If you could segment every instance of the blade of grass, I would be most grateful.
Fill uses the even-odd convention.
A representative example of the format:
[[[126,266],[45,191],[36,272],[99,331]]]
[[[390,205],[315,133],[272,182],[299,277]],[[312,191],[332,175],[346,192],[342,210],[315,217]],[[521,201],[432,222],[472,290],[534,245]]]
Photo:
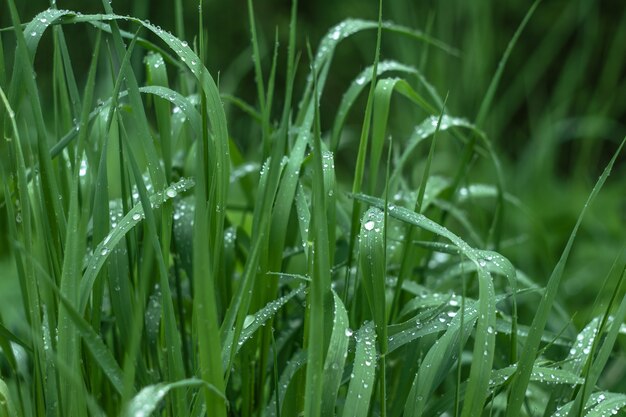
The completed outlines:
[[[374,326],[372,322],[367,322],[360,328],[355,337],[357,341],[356,345],[351,378],[343,411],[343,417],[364,417],[369,415],[370,402],[373,391],[375,377],[376,351],[376,334],[374,330]]]
[[[594,200],[606,181],[620,152],[626,141],[625,137],[602,174],[597,181],[581,211],[564,250],[549,279],[544,296],[541,300],[531,326],[530,331],[518,363],[518,372],[514,375],[506,414],[507,417],[513,417],[519,413],[522,405],[535,358],[543,331],[547,322],[550,310],[554,302],[564,270],[569,255],[575,238],[584,216],[588,208]]]
[[[323,151],[321,138],[317,81],[314,79],[314,95],[316,102],[314,108],[314,128],[312,145],[313,161],[313,195],[311,221],[313,232],[313,251],[309,265],[312,278],[309,295],[310,310],[308,312],[308,332],[306,336],[307,350],[308,355],[306,377],[305,408],[305,417],[316,417],[321,415],[322,383],[323,365],[327,347],[327,339],[324,328],[329,321],[332,314],[329,310],[329,298],[331,291],[330,262],[327,208],[327,196],[324,186]],[[312,61],[312,54],[309,46],[309,55]],[[317,73],[314,66],[311,73]]]
[[[335,309],[334,311],[333,328],[331,338],[324,366],[322,386],[323,387],[321,416],[335,415],[335,405],[343,374],[350,339],[351,331],[349,328],[348,316],[342,301],[334,291],[333,293]]]
[[[171,390],[178,388],[204,387],[212,391],[218,396],[222,396],[222,399],[226,404],[227,400],[219,390],[202,380],[191,378],[169,383],[161,383],[144,387],[137,393],[129,403],[122,416],[126,417],[149,416],[156,410],[159,403]]]

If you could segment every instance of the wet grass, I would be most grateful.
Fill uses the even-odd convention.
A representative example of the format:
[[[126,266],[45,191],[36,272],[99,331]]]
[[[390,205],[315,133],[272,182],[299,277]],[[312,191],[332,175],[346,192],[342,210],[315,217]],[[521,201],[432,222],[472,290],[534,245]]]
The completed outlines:
[[[0,167],[3,240],[0,249],[0,416],[332,416],[598,416],[623,413],[626,402],[624,221],[623,101],[615,92],[624,90],[621,29],[578,36],[581,12],[597,25],[606,11],[583,0],[567,7],[536,49],[526,45],[553,11],[539,0],[517,11],[512,28],[496,25],[483,4],[445,13],[433,5],[428,20],[405,24],[416,8],[398,2],[367,9],[370,20],[344,16],[317,41],[301,27],[300,5],[293,0],[286,23],[273,32],[262,19],[267,8],[249,1],[240,25],[251,35],[246,51],[223,72],[214,71],[215,30],[201,4],[193,25],[184,2],[170,4],[172,33],[149,21],[149,1],[133,2],[133,17],[119,14],[104,0],[98,13],[45,8],[24,24],[14,0],[2,5],[0,40]],[[588,80],[598,44],[607,51],[597,88],[580,88]],[[471,22],[462,41],[449,34],[459,20]],[[565,62],[552,79],[550,60]],[[547,80],[555,80],[549,91],[539,91]],[[79,27],[84,37],[67,36]]]

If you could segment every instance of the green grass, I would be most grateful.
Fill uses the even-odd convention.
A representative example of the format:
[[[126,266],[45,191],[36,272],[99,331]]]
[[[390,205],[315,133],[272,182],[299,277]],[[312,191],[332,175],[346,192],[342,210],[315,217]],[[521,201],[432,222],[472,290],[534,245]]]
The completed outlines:
[[[626,14],[584,0],[567,2],[557,14],[552,3],[537,1],[503,10],[496,2],[415,5],[407,1],[315,5],[313,17],[309,5],[292,1],[290,8],[249,0],[236,30],[246,31],[246,44],[240,45],[221,5],[179,1],[156,8],[148,1],[132,2],[131,18],[106,0],[72,11],[8,0],[0,5],[0,228],[0,417],[31,416],[462,416],[589,416],[626,415],[625,295],[624,139],[624,25]]]

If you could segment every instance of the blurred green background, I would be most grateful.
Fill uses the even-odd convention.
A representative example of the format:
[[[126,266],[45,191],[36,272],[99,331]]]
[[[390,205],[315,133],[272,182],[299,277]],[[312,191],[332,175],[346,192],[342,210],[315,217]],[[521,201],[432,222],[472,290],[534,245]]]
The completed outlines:
[[[484,127],[502,160],[508,192],[520,201],[520,207],[507,210],[504,235],[514,241],[501,251],[537,282],[544,283],[555,264],[591,188],[626,131],[626,3],[621,1],[569,0],[543,0],[512,53]],[[382,59],[393,59],[420,68],[442,96],[449,92],[448,107],[450,114],[474,120],[480,103],[509,40],[531,5],[531,1],[470,1],[464,0],[416,1],[386,0],[383,18],[424,31],[460,50],[458,58],[395,35],[383,33]],[[611,264],[626,242],[626,164],[620,161],[585,221],[566,271],[562,294],[570,312],[586,312]],[[250,37],[246,1],[212,1],[205,2],[205,20],[208,38],[207,65],[214,75],[219,73],[221,90],[254,104],[256,94],[251,65]],[[307,66],[306,41],[314,47],[331,26],[348,17],[376,19],[378,1],[320,0],[299,2],[298,34],[302,66]],[[342,95],[353,78],[374,59],[375,33],[366,33],[340,44],[322,104],[322,127],[328,130]],[[290,7],[290,1],[264,0],[254,4],[267,73],[270,62],[274,34],[277,29],[284,59]],[[145,19],[178,34],[171,1],[112,1],[117,14],[128,14]],[[10,278],[14,275],[8,254],[8,245],[3,232],[0,241],[0,302],[15,298]],[[231,135],[245,148],[246,141],[256,141],[257,126],[240,122],[242,114],[233,109],[229,113]],[[44,101],[48,100],[51,59],[43,43],[34,62]],[[392,136],[405,138],[418,121],[405,112],[392,112]],[[191,43],[196,33],[198,14],[197,1],[184,2],[184,38]],[[99,0],[57,0],[57,6],[90,14],[103,11]],[[43,0],[17,0],[21,19],[27,21],[50,5]],[[82,48],[70,41],[73,65],[87,69],[92,46]],[[492,168],[478,161],[470,174],[472,182],[494,183]],[[95,33],[83,25],[66,26],[66,37],[79,37],[89,44]],[[355,153],[344,150],[337,155],[338,165],[345,165],[349,173]],[[1,32],[5,55],[14,47],[11,32]],[[443,172],[454,172],[455,161],[447,159],[434,168]],[[358,132],[361,115],[353,112],[348,128]],[[3,5],[0,15],[0,27],[9,27],[9,17]],[[282,96],[283,70],[279,65],[277,98]],[[141,73],[141,50],[135,60],[136,70]],[[5,229],[6,215],[3,210],[0,228]],[[394,108],[402,107],[402,99],[395,100]],[[52,42],[49,34],[43,41]]]

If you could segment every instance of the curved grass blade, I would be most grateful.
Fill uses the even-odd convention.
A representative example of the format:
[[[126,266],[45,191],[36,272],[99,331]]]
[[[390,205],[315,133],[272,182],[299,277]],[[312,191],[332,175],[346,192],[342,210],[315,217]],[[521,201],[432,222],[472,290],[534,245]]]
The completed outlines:
[[[325,360],[322,387],[323,386],[321,415],[326,416],[335,415],[335,404],[340,386],[347,355],[350,336],[353,332],[348,328],[349,322],[347,312],[339,296],[333,290],[334,304],[335,308],[333,322],[333,327],[327,355]]]
[[[598,351],[597,355],[593,361],[592,360],[595,349],[600,342],[598,336],[596,336],[586,363],[587,368],[583,375],[585,381],[582,389],[578,393],[568,417],[573,417],[577,411],[579,416],[582,411],[582,404],[586,403],[591,394],[591,390],[595,387],[597,382],[609,359],[611,354],[622,324],[626,317],[626,297],[624,297],[621,302],[612,320],[611,326]],[[609,321],[609,314],[612,307],[621,291],[622,284],[626,276],[626,266],[625,266],[613,293],[611,301],[608,306],[602,321],[599,327],[599,332],[603,332],[607,326]]]
[[[354,363],[347,395],[344,406],[342,417],[364,417],[369,415],[368,413],[370,401],[374,387],[376,360],[376,334],[374,330],[374,326],[372,322],[366,322],[358,331],[355,337],[357,342],[355,352]]]
[[[414,150],[421,142],[434,134],[437,129],[438,120],[439,116],[432,115],[417,126],[410,137],[407,141],[408,145],[395,165],[390,179],[391,189],[395,189],[395,185],[401,176],[402,171],[411,157]],[[439,132],[455,128],[465,128],[473,131],[477,128],[466,119],[449,116],[451,115],[442,114],[439,126]]]
[[[441,304],[441,300],[436,300],[437,308],[420,313],[404,323],[398,325],[390,326],[389,331],[390,332],[388,354],[403,346],[408,344],[413,341],[428,335],[439,333],[447,330],[452,326],[453,318],[459,315],[462,312],[453,310],[445,311],[450,302]],[[466,300],[464,313],[466,317],[465,320],[475,320],[476,302],[471,300]]]
[[[597,404],[587,412],[586,417],[604,417],[612,415],[617,415],[620,409],[626,407],[626,395],[618,393],[598,393],[590,398],[590,402],[594,402]]]
[[[102,340],[99,334],[94,331],[89,322],[86,321],[79,312],[65,296],[56,285],[52,279],[37,263],[34,264],[40,268],[40,275],[44,281],[57,296],[59,300],[66,310],[68,317],[73,323],[93,357],[109,380],[113,388],[121,395],[124,390],[124,380],[123,373],[109,349]]]
[[[369,66],[359,73],[343,96],[337,111],[337,115],[334,122],[332,130],[329,148],[335,152],[339,146],[340,136],[348,114],[359,95],[371,81],[373,74],[373,66]],[[377,77],[387,72],[393,71],[406,73],[417,76],[421,83],[427,90],[439,108],[441,105],[441,100],[437,93],[418,70],[414,68],[395,61],[386,60],[379,63],[377,69]]]
[[[113,230],[94,248],[94,253],[88,262],[80,284],[80,296],[77,310],[83,312],[88,302],[93,283],[97,277],[100,270],[106,261],[112,250],[130,230],[140,222],[144,217],[144,211],[140,202],[130,210]],[[182,179],[163,191],[157,192],[150,196],[150,202],[153,207],[157,207],[161,205],[166,201],[176,197],[180,193],[185,191],[194,186],[195,182],[191,179]]]
[[[297,295],[301,294],[305,290],[306,286],[302,285],[286,295],[270,302],[264,307],[253,315],[248,317],[245,323],[238,340],[236,343],[233,342],[234,328],[228,334],[222,352],[222,362],[225,369],[231,357],[231,349],[235,349],[235,355],[240,349],[254,334],[260,328],[266,325],[267,321],[271,319],[288,301]]]
[[[123,417],[139,417],[150,416],[156,409],[159,403],[171,390],[176,388],[205,387],[210,390],[223,399],[226,404],[227,400],[220,391],[204,381],[199,379],[192,378],[170,383],[163,383],[147,386],[141,389],[132,399],[125,410],[122,414]]]
[[[18,415],[16,410],[13,404],[9,390],[5,382],[0,378],[0,416],[5,417],[17,417]]]
[[[564,384],[573,386],[583,384],[584,379],[568,370],[551,368],[539,366],[534,366],[530,376],[531,381],[552,384]],[[492,371],[489,385],[493,387],[494,386],[504,385],[509,378],[516,372],[516,366],[510,366],[508,367]]]
[[[605,417],[618,414],[620,409],[626,406],[626,395],[619,393],[602,392],[592,394],[586,404],[586,412],[585,417]],[[558,408],[552,415],[552,417],[565,417],[571,412],[574,401],[572,401]]]
[[[274,392],[271,400],[267,407],[267,415],[270,417],[278,417],[276,412],[277,408],[282,411],[287,391],[297,372],[300,369],[306,364],[307,360],[306,351],[298,351],[287,364],[281,375],[278,384],[278,393]],[[278,406],[276,405],[276,401],[278,401]]]
[[[488,381],[494,354],[495,342],[495,294],[492,280],[490,275],[482,266],[487,264],[482,259],[479,251],[475,250],[457,236],[444,227],[422,215],[401,207],[393,206],[388,209],[389,215],[397,219],[427,230],[449,240],[457,246],[463,255],[468,257],[477,267],[479,287],[479,297],[477,309],[480,313],[476,330],[473,358],[469,380],[469,392],[463,410],[463,415],[474,415],[481,410],[487,395]],[[380,208],[384,206],[384,201],[372,197],[360,195],[354,197]]]
[[[201,119],[193,103],[192,97],[185,97],[178,92],[162,86],[144,86],[139,88],[140,93],[152,94],[169,101],[174,105],[174,113],[181,112],[190,122],[191,126],[196,134],[200,136],[201,130]],[[50,154],[51,158],[55,158],[60,155],[65,148],[78,136],[80,130],[78,125],[71,129],[57,142],[50,148]],[[111,104],[114,100],[110,98],[89,113],[88,123],[85,123],[85,129],[90,124],[105,111],[110,108]],[[128,91],[120,91],[116,101],[124,97],[128,96]]]
[[[464,314],[457,314],[449,324],[443,336],[437,339],[424,358],[416,375],[405,404],[404,413],[405,417],[414,417],[423,415],[426,405],[434,391],[441,382],[453,369],[459,350],[459,345],[463,346],[470,335],[478,316],[477,303],[466,300],[465,306],[466,310]],[[463,318],[463,324],[461,328],[461,318]]]

